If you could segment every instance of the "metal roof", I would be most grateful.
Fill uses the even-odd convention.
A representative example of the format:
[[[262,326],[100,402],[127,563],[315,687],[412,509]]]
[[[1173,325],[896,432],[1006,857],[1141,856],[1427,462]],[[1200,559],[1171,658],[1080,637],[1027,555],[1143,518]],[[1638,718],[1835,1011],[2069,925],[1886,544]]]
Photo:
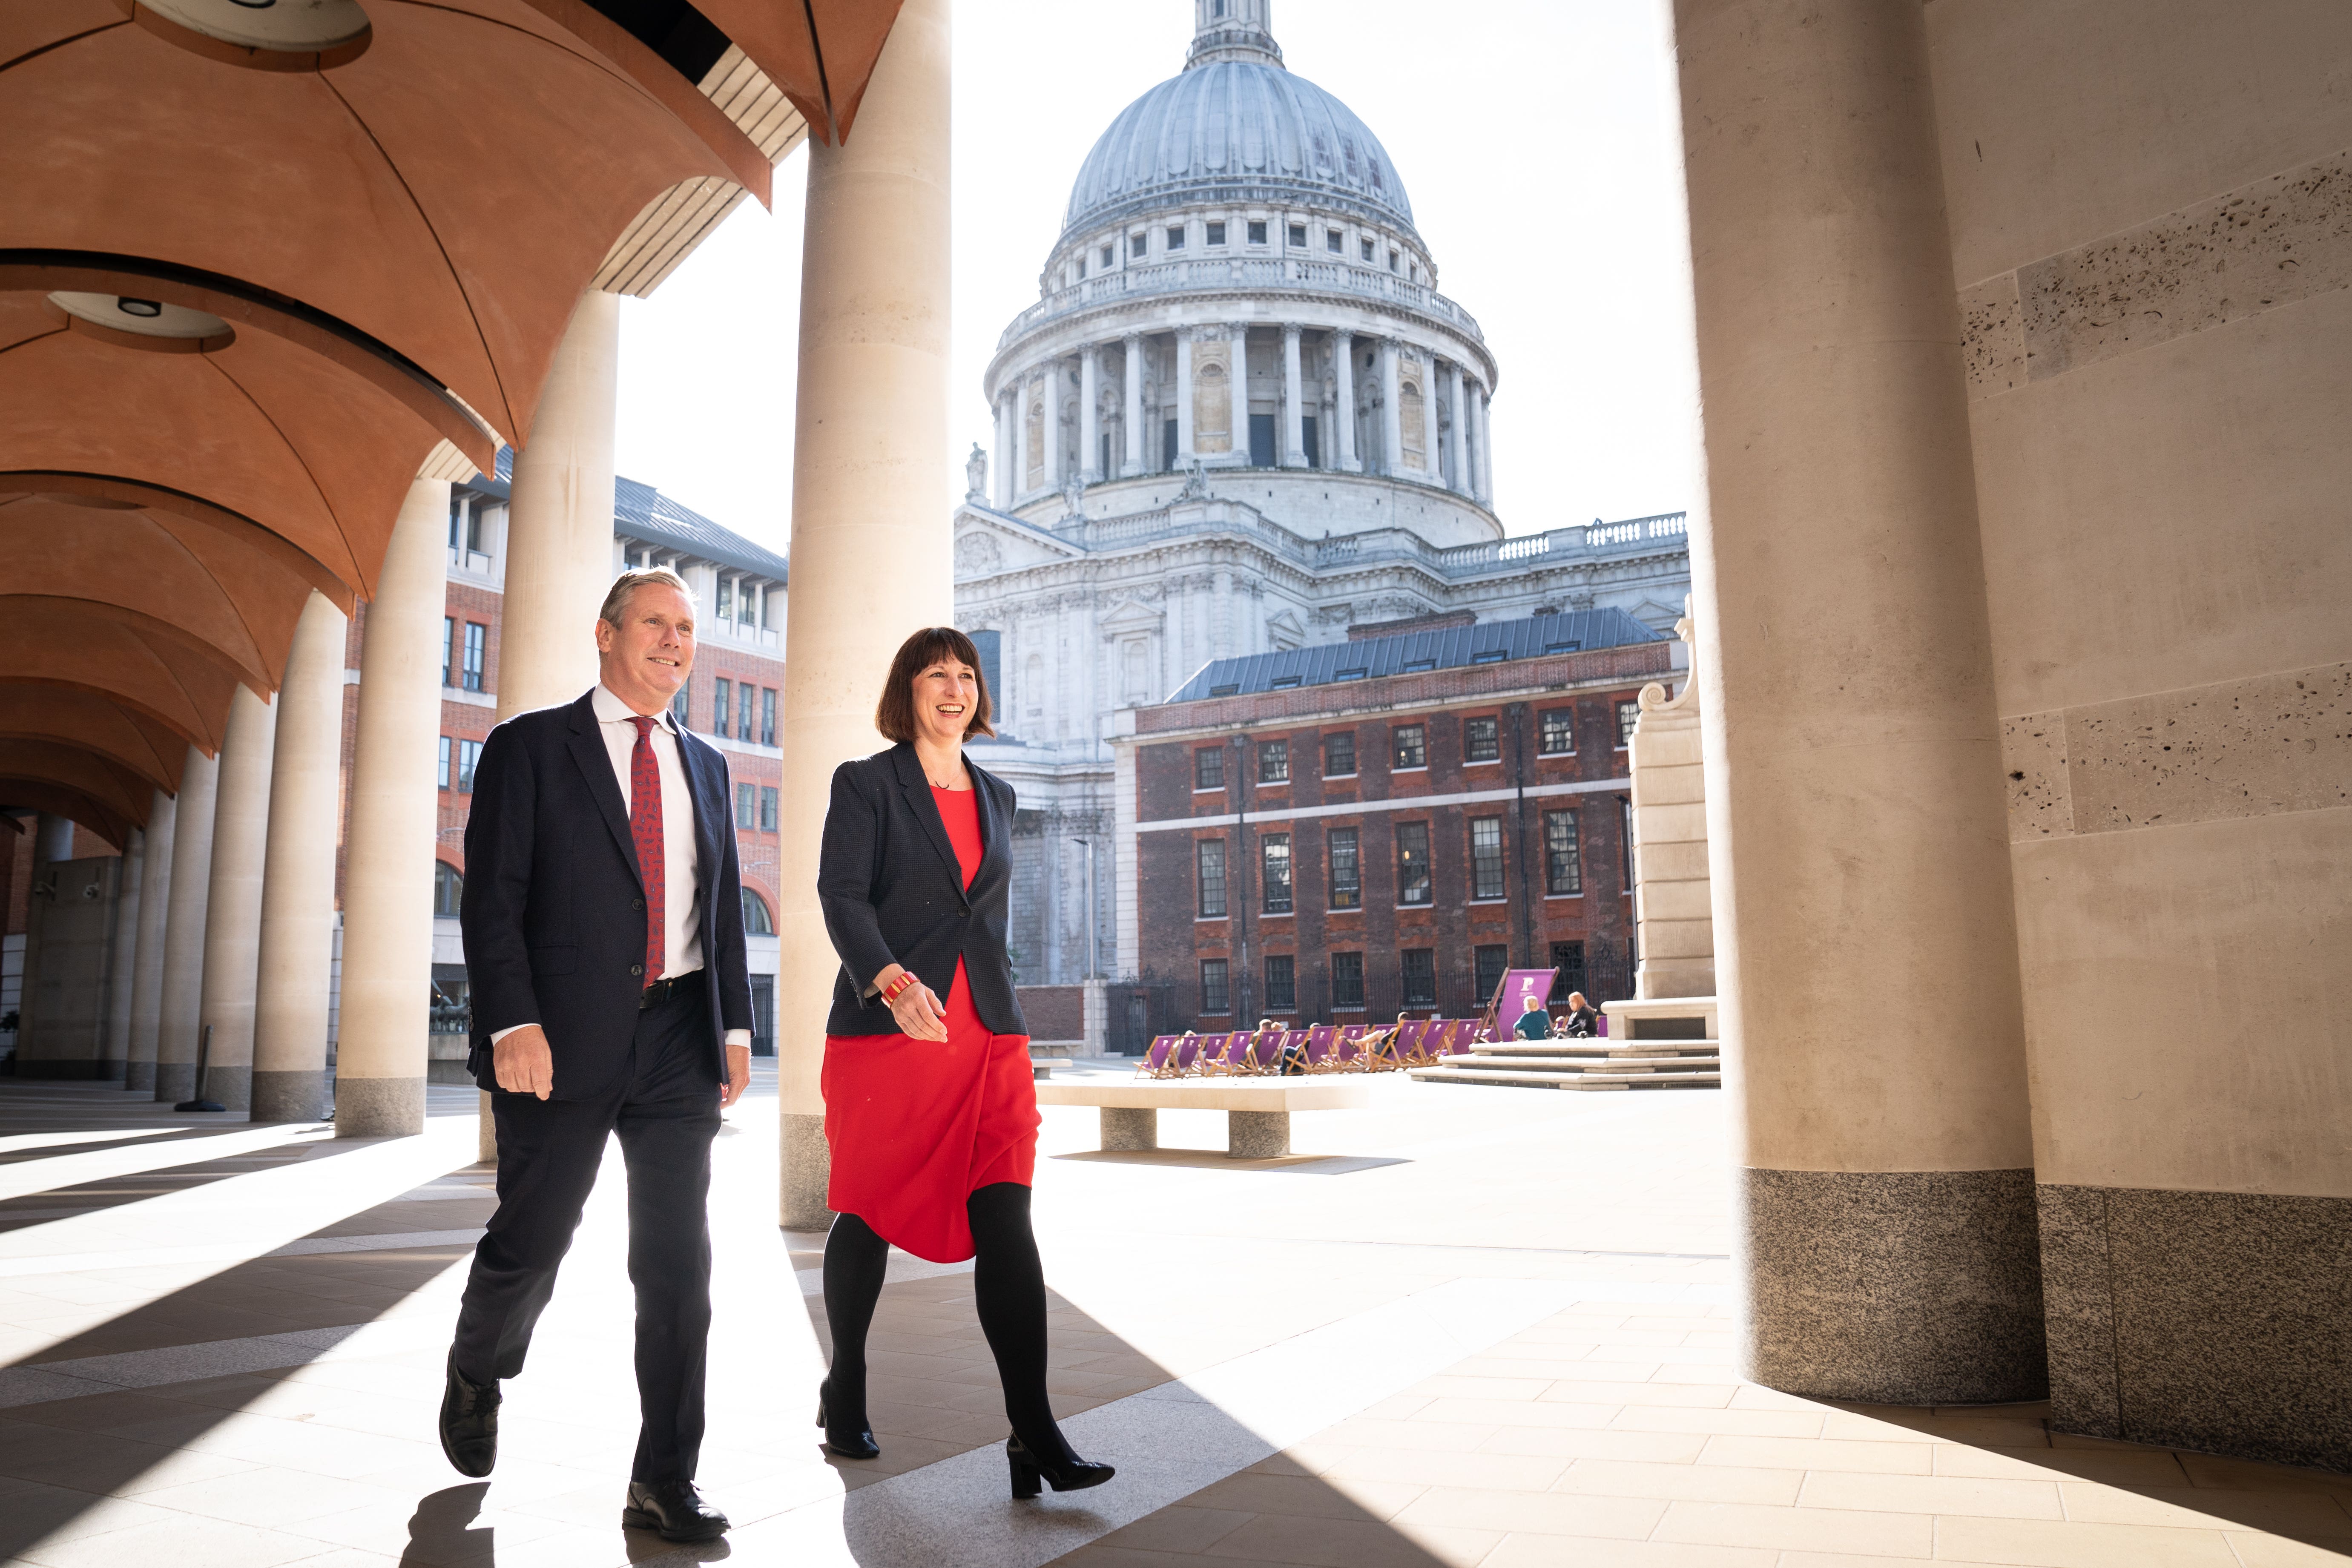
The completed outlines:
[[[788,583],[788,561],[660,493],[656,487],[621,476],[615,476],[614,532],[733,569]],[[513,447],[502,447],[498,454],[496,476],[481,476],[469,487],[505,500],[512,481]]]
[[[660,493],[656,488],[624,477],[615,477],[615,533],[675,550],[732,569],[752,573],[782,583],[788,582],[788,562]]]
[[[1667,640],[1625,611],[1613,607],[1416,632],[1211,661],[1167,700],[1168,704],[1321,685]]]

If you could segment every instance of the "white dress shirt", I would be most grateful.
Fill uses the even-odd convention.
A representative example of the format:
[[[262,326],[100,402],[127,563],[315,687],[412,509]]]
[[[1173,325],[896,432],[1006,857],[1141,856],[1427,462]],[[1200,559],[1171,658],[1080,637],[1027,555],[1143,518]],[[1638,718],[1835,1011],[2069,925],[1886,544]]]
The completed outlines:
[[[649,737],[660,780],[665,869],[665,978],[686,974],[703,966],[694,807],[682,763],[673,712],[666,710],[658,715]],[[625,816],[633,805],[633,758],[637,737],[635,710],[600,682],[593,693],[592,706],[617,781]],[[752,1041],[750,1030],[731,1029],[726,1032],[726,1045],[749,1047]],[[720,831],[733,832],[732,816]],[[494,1042],[511,1030],[501,1030],[492,1037]]]

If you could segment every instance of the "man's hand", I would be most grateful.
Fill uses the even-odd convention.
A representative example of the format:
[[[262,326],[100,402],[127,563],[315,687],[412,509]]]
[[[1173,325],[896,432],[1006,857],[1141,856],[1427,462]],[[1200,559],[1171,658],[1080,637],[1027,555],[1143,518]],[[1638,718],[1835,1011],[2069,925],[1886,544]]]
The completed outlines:
[[[750,1085],[751,1051],[748,1045],[728,1045],[725,1050],[728,1080],[721,1091],[721,1110],[731,1107],[744,1095]]]
[[[550,1098],[552,1086],[552,1061],[550,1045],[540,1025],[525,1025],[501,1037],[494,1045],[494,1068],[497,1084],[509,1092],[535,1094],[541,1101]]]

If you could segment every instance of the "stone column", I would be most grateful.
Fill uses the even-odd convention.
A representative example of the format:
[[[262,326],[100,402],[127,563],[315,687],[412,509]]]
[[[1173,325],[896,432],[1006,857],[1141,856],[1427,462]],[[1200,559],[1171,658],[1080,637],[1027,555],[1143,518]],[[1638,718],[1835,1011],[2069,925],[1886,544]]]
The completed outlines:
[[[129,1055],[135,981],[138,967],[142,902],[146,879],[147,833],[133,828],[124,847],[124,862],[119,885],[117,915],[108,980],[109,990],[98,1077],[103,1081],[122,1078]]]
[[[1194,329],[1180,326],[1173,336],[1177,365],[1176,383],[1178,429],[1178,457],[1180,464],[1189,467],[1196,457],[1194,425],[1193,360]]]
[[[496,689],[499,721],[516,713],[575,700],[598,679],[593,622],[612,578],[619,297],[593,289],[582,297],[556,355],[528,443],[518,450],[514,462]],[[715,620],[716,604],[704,604],[699,613]]]
[[[200,1033],[205,931],[219,761],[191,745],[183,771],[173,846],[170,903],[163,942],[155,1061],[152,1081],[155,1100],[169,1106],[191,1099]]]
[[[1043,442],[1043,475],[1041,489],[1056,491],[1063,485],[1060,402],[1063,374],[1059,358],[1047,361],[1043,369],[1042,379],[1043,399],[1042,438]]]
[[[152,1093],[154,1083],[163,966],[178,799],[159,787],[153,792],[145,837],[138,926],[135,944],[124,1089]]]
[[[1085,483],[1099,483],[1106,476],[1100,465],[1099,412],[1098,407],[1100,344],[1088,343],[1081,350],[1081,382],[1079,430],[1080,449],[1077,468]]]
[[[1401,383],[1398,346],[1394,340],[1383,338],[1378,345],[1379,366],[1382,399],[1381,426],[1383,447],[1380,472],[1395,477],[1402,472],[1402,449]]]
[[[826,1011],[838,964],[813,897],[818,846],[835,767],[878,748],[871,721],[892,654],[913,630],[951,619],[950,514],[939,504],[939,460],[949,441],[950,161],[950,0],[907,0],[879,57],[853,132],[843,147],[811,141],[802,297],[791,552],[793,603],[786,637],[777,1039],[781,1120],[780,1223],[802,1230],[825,1224],[828,1164],[819,1080]],[[870,591],[875,562],[892,563],[893,591],[885,596]]]
[[[1030,378],[1023,377],[1015,383],[1013,390],[1013,430],[1014,474],[1008,485],[1008,505],[1017,501],[1027,492],[1030,447],[1028,430],[1028,408],[1034,395]]]
[[[400,511],[365,622],[346,855],[342,965],[335,1104],[337,1138],[411,1135],[423,1130],[432,941],[432,893],[438,795],[428,766],[438,731],[437,643],[446,596],[446,557],[441,535],[450,498],[446,480],[414,479]],[[516,570],[509,544],[508,626],[512,625]],[[502,648],[500,688],[510,668]]]
[[[204,1079],[194,1097],[215,1100],[232,1112],[249,1110],[262,896],[278,713],[273,704],[242,685],[235,689],[220,762],[205,946],[201,1025],[213,1032]]]
[[[1129,333],[1123,340],[1125,445],[1123,477],[1134,477],[1145,472],[1145,443],[1147,435],[1142,398],[1144,341],[1140,333]]]
[[[1474,391],[1473,399],[1476,417],[1475,446],[1475,471],[1477,485],[1477,498],[1481,503],[1492,507],[1494,496],[1491,455],[1491,396],[1485,388]]]
[[[341,817],[341,752],[347,618],[334,604],[314,590],[301,613],[279,698],[268,828],[268,850],[262,895],[250,1119],[257,1122],[318,1121],[329,1105],[325,1067],[333,931],[336,842]]]
[[[1438,362],[1436,355],[1432,353],[1423,355],[1423,403],[1424,472],[1431,483],[1444,485],[1444,458],[1441,451],[1437,391]]]
[[[2004,797],[1960,343],[1922,7],[1855,0],[1676,0],[1677,44],[1711,522],[1692,531],[1717,978],[1733,1125],[1744,1374],[1775,1388],[1821,1397],[1913,1405],[2038,1399],[2046,1376],[2025,1064]],[[1837,605],[1831,616],[1790,614],[1806,603]]]
[[[1333,351],[1335,374],[1336,408],[1335,412],[1337,468],[1342,471],[1359,472],[1362,467],[1356,447],[1356,409],[1353,355],[1355,342],[1352,332],[1342,331],[1334,334]]]
[[[995,503],[1000,511],[1010,509],[1014,492],[1015,470],[1018,456],[1014,426],[1019,417],[1019,388],[1017,383],[1012,391],[1000,394],[996,407],[996,463]]]
[[[1229,382],[1232,447],[1236,466],[1248,467],[1252,461],[1249,417],[1247,343],[1248,325],[1245,321],[1229,323],[1230,369]]]
[[[1465,398],[1465,384],[1461,366],[1457,363],[1448,366],[1447,385],[1452,432],[1451,453],[1452,470],[1448,478],[1451,488],[1458,493],[1468,495],[1473,493],[1471,458],[1467,442],[1470,423]]]
[[[1300,325],[1286,322],[1281,329],[1284,379],[1283,449],[1280,460],[1285,467],[1302,468],[1307,466],[1303,439],[1304,398],[1300,354]]]

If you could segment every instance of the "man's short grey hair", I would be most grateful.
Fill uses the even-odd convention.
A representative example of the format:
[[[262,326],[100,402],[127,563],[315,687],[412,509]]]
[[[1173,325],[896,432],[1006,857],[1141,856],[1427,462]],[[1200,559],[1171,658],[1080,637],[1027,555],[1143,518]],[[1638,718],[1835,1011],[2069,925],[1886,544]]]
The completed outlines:
[[[695,601],[694,591],[679,574],[667,567],[624,571],[614,580],[599,613],[601,619],[619,628],[631,594],[640,586],[657,584],[673,587],[685,595],[691,605]]]

